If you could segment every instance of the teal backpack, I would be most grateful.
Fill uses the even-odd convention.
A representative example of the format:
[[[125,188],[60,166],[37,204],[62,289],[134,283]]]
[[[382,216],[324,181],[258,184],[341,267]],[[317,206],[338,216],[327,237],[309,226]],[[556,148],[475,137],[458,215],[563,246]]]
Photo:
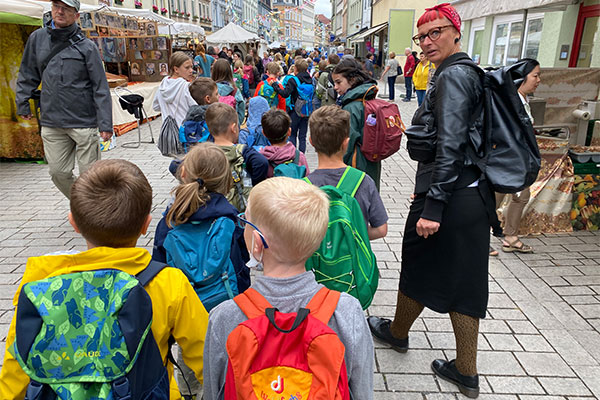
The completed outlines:
[[[269,106],[273,108],[277,106],[277,94],[274,89],[272,85],[268,83],[267,79],[264,79],[260,89],[259,91],[259,95],[267,100]]]
[[[305,265],[307,270],[314,272],[317,281],[330,289],[347,293],[358,299],[363,309],[367,309],[371,303],[378,286],[379,274],[375,256],[371,249],[367,228],[359,203],[354,197],[366,174],[352,167],[347,167],[338,183],[335,187],[327,185],[320,188],[330,197],[329,220],[327,232],[319,248],[307,261]],[[303,179],[311,184],[307,177]]]
[[[32,400],[60,399],[81,400],[87,399],[108,400],[169,399],[169,383],[168,374],[151,330],[152,318],[152,302],[144,287],[167,265],[152,261],[147,268],[135,277],[116,269],[108,269],[70,273],[28,283],[23,286],[19,297],[16,320],[16,338],[10,350],[30,380],[25,399]]]
[[[303,179],[306,175],[306,167],[299,165],[300,151],[296,149],[295,155],[294,159],[292,159],[278,165],[271,162],[273,169],[273,177],[279,177],[283,176],[298,179]]]
[[[163,245],[166,251],[166,260],[168,265],[181,269],[187,277],[195,290],[207,311],[224,301],[232,298],[238,294],[237,278],[233,264],[230,258],[231,249],[235,227],[235,223],[229,217],[220,217],[212,221],[190,222],[178,225],[168,232]]]

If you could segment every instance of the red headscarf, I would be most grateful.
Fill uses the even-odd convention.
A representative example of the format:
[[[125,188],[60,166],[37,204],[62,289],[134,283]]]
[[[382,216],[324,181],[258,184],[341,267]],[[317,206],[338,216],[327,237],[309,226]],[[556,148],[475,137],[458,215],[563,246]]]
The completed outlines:
[[[455,8],[450,5],[450,3],[443,3],[430,8],[427,8],[424,13],[419,19],[417,23],[417,27],[418,27],[425,23],[433,21],[440,18],[445,17],[451,22],[458,32],[460,32],[461,24],[461,18],[455,9]]]

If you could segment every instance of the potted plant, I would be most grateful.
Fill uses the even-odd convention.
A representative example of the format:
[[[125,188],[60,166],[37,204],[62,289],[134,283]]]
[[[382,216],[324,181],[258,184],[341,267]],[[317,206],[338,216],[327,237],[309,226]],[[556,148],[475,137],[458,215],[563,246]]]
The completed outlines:
[[[191,14],[189,13],[191,12],[187,12],[186,15],[187,18],[189,18]]]
[[[158,13],[159,9],[157,5],[153,4],[155,5],[152,6],[153,12]]]
[[[142,8],[142,2],[138,0],[135,0],[134,3],[135,8],[138,9]]]
[[[114,0],[114,4],[117,5],[121,5],[123,4],[123,0]]]
[[[199,17],[197,16],[193,16],[192,19],[193,21],[197,21]]]
[[[161,14],[163,15],[167,14],[168,10],[167,9],[163,7],[163,8],[160,9]]]

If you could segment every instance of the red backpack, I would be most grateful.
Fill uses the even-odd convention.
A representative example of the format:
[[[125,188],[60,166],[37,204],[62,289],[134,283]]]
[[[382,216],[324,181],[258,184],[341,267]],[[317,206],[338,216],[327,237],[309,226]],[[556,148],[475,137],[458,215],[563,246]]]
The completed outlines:
[[[373,88],[377,91],[377,86],[374,85],[365,92],[362,101],[364,105],[364,111],[365,119],[361,151],[368,161],[374,162],[378,162],[394,154],[399,150],[402,136],[405,126],[401,119],[399,110],[397,104],[375,98],[371,100],[366,100],[366,97]]]
[[[297,313],[280,313],[256,290],[250,288],[233,299],[249,319],[239,325],[232,331],[227,340],[228,367],[225,382],[225,400],[289,399],[304,400],[350,400],[346,366],[344,358],[345,348],[335,332],[326,325],[336,309],[340,293],[323,288],[314,296],[305,308],[301,308]]]
[[[243,70],[245,76],[248,81],[249,85],[253,85],[254,83],[254,76],[253,67],[250,65],[244,65]]]

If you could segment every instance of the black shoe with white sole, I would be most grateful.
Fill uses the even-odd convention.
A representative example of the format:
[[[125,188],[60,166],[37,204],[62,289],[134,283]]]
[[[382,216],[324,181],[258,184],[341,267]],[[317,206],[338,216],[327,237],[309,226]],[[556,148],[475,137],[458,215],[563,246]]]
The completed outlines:
[[[448,361],[437,359],[432,362],[431,367],[433,371],[438,377],[456,385],[461,393],[470,398],[477,398],[479,394],[479,375],[472,376],[462,375],[457,369],[455,365],[455,360]]]

